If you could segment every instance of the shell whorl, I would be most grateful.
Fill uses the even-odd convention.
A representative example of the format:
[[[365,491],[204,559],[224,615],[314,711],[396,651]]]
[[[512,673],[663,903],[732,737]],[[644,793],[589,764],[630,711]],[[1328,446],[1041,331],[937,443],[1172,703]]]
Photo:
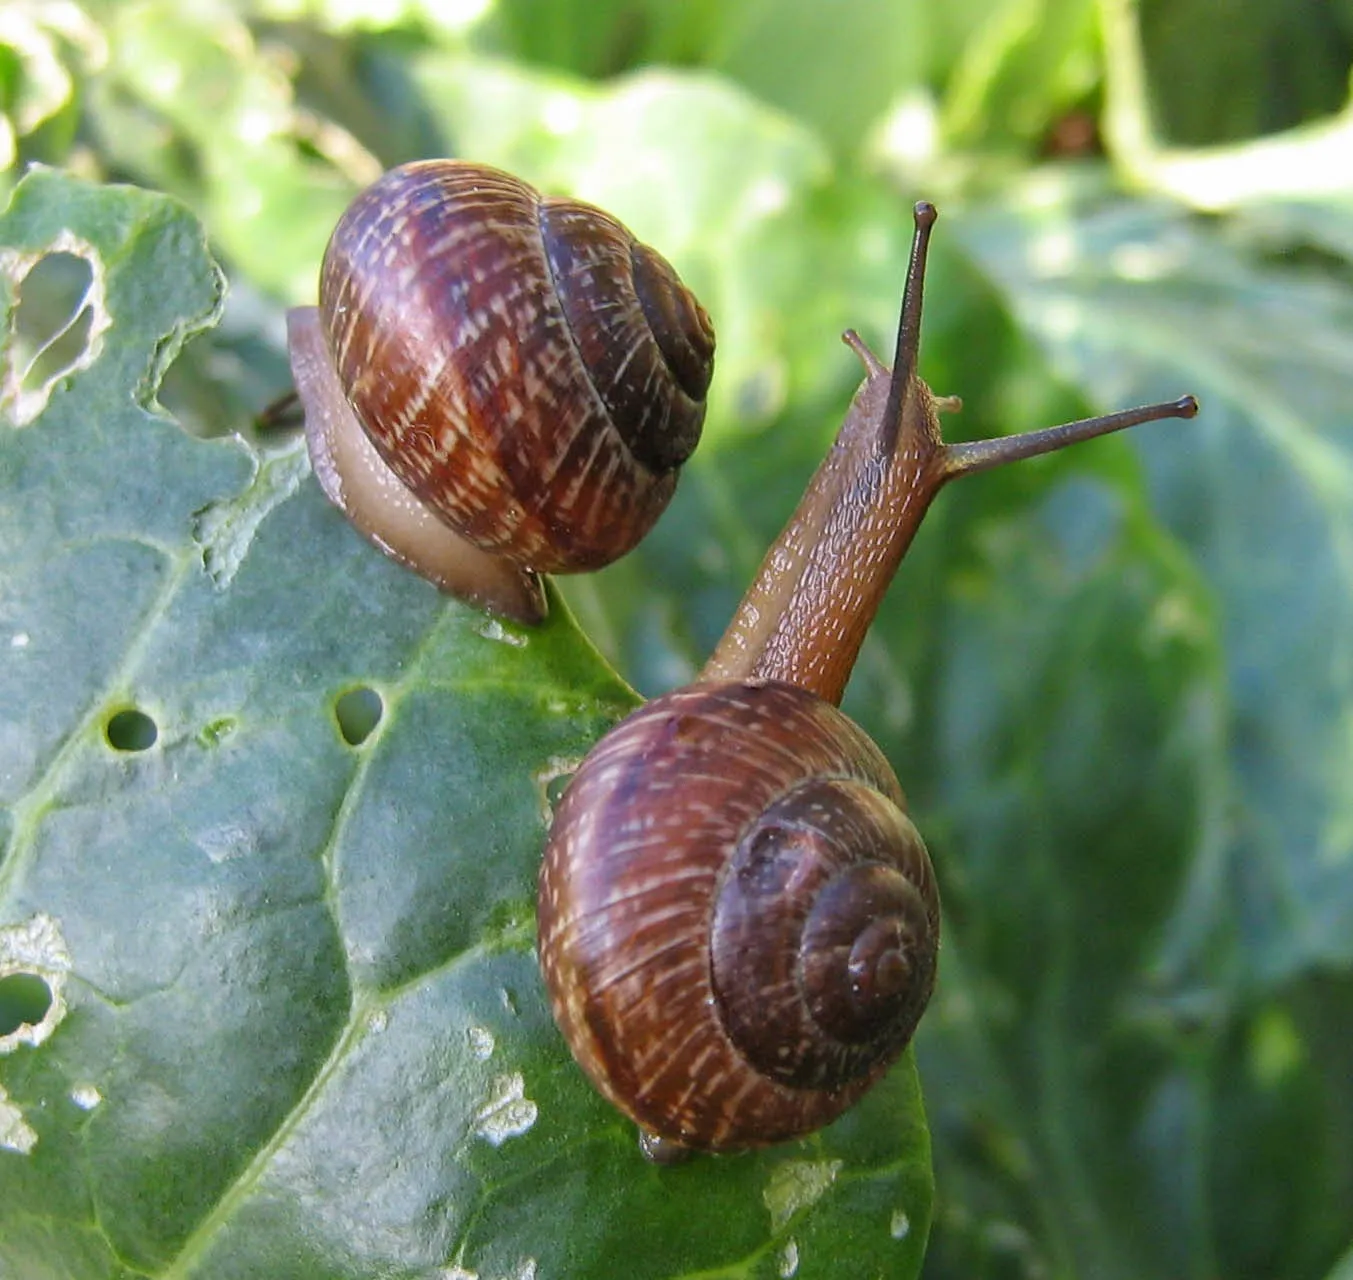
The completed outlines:
[[[699,441],[715,343],[707,316],[664,260],[604,212],[577,202],[542,198],[532,187],[501,171],[456,161],[425,161],[394,168],[353,202],[332,234],[321,272],[319,307],[339,380],[376,449],[404,484],[470,541],[534,570],[557,572],[599,567],[627,551],[648,531],[671,497],[678,468]]]
[[[905,813],[898,781],[877,747],[836,708],[806,691],[776,681],[701,683],[650,702],[611,732],[584,762],[558,807],[541,873],[540,956],[556,1017],[577,1058],[602,1093],[648,1131],[687,1146],[715,1151],[790,1139],[828,1123],[855,1101],[900,1053],[912,1034],[933,985],[938,937],[938,893],[925,848]]]

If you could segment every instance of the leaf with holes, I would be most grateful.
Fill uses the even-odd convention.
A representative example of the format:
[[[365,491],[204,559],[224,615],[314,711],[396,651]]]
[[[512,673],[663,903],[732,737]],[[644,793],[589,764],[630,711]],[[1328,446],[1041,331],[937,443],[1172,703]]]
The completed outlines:
[[[170,200],[130,189],[96,188],[41,169],[22,182],[0,226],[5,418],[0,427],[0,1273],[42,1276],[438,1276],[913,1275],[918,1267],[930,1213],[929,1150],[911,1058],[857,1111],[815,1139],[773,1152],[658,1169],[640,1160],[629,1126],[590,1090],[551,1023],[532,953],[535,881],[544,824],[560,778],[635,699],[582,638],[557,599],[549,624],[529,634],[446,600],[375,552],[322,500],[295,439],[257,455],[237,440],[194,441],[154,407],[157,380],[186,337],[214,320],[223,291],[195,220]]]

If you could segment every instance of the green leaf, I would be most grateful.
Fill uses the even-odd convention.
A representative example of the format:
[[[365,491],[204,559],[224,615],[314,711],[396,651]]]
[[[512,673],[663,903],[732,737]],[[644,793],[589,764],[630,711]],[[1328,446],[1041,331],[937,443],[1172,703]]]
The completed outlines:
[[[93,115],[100,142],[117,164],[190,201],[204,212],[216,243],[232,262],[242,265],[255,285],[298,302],[312,297],[315,267],[331,229],[358,188],[378,176],[383,166],[336,126],[321,127],[296,107],[291,83],[273,60],[261,54],[245,24],[223,7],[205,19],[171,4],[135,3],[115,7],[109,22],[110,67],[96,85],[98,109]]]
[[[46,1013],[0,1037],[0,1268],[26,1276],[250,1276],[898,1276],[917,1272],[930,1220],[929,1145],[910,1055],[863,1105],[822,1134],[779,1150],[658,1169],[640,1159],[630,1126],[590,1089],[552,1024],[532,953],[534,885],[549,804],[561,776],[635,699],[579,634],[558,597],[549,624],[528,634],[445,599],[377,554],[323,501],[294,439],[255,452],[236,439],[196,442],[154,409],[154,388],[182,341],[217,315],[222,289],[194,219],[169,199],[34,171],[0,224],[5,313],[26,308],[26,271],[59,245],[91,265],[92,338],[38,400],[0,425],[0,553],[7,568],[0,604],[0,815],[0,981],[25,974],[23,1001],[8,987],[0,1009],[34,1009],[32,979],[49,991]]]
[[[707,64],[735,80],[761,99],[812,127],[840,156],[853,156],[863,151],[870,129],[892,103],[923,85],[932,55],[932,29],[938,22],[918,0],[863,0],[847,5],[823,5],[810,0],[783,0],[779,3],[747,4],[737,23],[726,23]]]
[[[1274,4],[1267,0],[1243,0],[1228,7],[1225,21],[1218,23],[1218,10],[1204,0],[1145,0],[1140,6],[1142,38],[1147,54],[1158,119],[1168,140],[1181,145],[1207,145],[1276,132],[1337,111],[1344,103],[1349,88],[1349,62],[1353,49],[1353,13],[1322,0],[1301,0],[1288,4]]]
[[[991,1219],[1024,1224],[1024,1260],[1077,1275],[1313,1274],[1346,1243],[1350,1162],[1340,1137],[1347,1112],[1347,1037],[1316,1028],[1345,1026],[1346,985],[1316,975],[1347,972],[1353,908],[1346,778],[1353,688],[1334,636],[1348,633],[1353,599],[1347,572],[1352,497],[1347,442],[1349,297],[1322,279],[1261,265],[1170,207],[1125,201],[1088,182],[1054,191],[1044,181],[1023,200],[962,219],[960,233],[1064,374],[1101,404],[1134,402],[1192,388],[1205,406],[1198,420],[1134,432],[1149,504],[1198,565],[1203,581],[1111,491],[1053,492],[1037,512],[1041,533],[1003,526],[988,555],[994,573],[952,611],[941,673],[941,778],[963,879],[946,885],[952,928],[939,1010],[919,1040],[929,1078],[967,1079],[967,1103],[936,1112],[941,1185],[961,1202],[986,1204]],[[994,1266],[992,1239],[976,1224],[941,1232],[942,1259],[966,1273]],[[971,1026],[941,1013],[956,1002]]]
[[[78,115],[74,107],[76,69],[83,71],[98,60],[101,39],[97,28],[77,6],[46,6],[14,4],[7,6],[0,28],[0,172],[18,161],[63,154],[73,139]]]
[[[676,5],[659,0],[504,0],[496,5],[473,47],[513,56],[522,62],[593,77],[610,76],[656,64],[702,67],[720,74],[771,106],[812,128],[836,153],[849,156],[860,152],[871,127],[893,101],[922,82],[932,57],[932,30],[946,21],[915,0],[858,0],[848,5],[825,6],[809,0],[692,0]]]
[[[946,95],[943,123],[955,144],[995,148],[1013,142],[1038,143],[1049,133],[1058,113],[1082,100],[1094,86],[1100,68],[1093,54],[1096,37],[1094,0],[1011,0],[990,7],[964,47]]]
[[[1353,627],[1353,586],[1347,549],[1353,545],[1353,474],[1344,415],[1353,387],[1343,352],[1353,337],[1353,306],[1345,289],[1295,270],[1268,269],[1166,208],[1104,200],[1073,191],[1064,209],[1010,210],[967,224],[966,233],[1029,326],[1048,343],[1061,367],[1105,400],[1134,400],[1165,384],[1161,369],[1178,370],[1169,383],[1196,387],[1207,413],[1187,430],[1156,432],[1140,442],[1154,507],[1196,557],[1217,596],[1221,636],[1228,656],[1227,713],[1234,723],[1230,816],[1222,863],[1247,869],[1243,878],[1212,885],[1212,911],[1234,913],[1243,930],[1236,958],[1256,980],[1273,980],[1320,962],[1353,958],[1353,885],[1345,866],[1353,851],[1353,827],[1344,780],[1353,768],[1347,724],[1353,691],[1346,665],[1327,641]],[[1112,367],[1099,357],[1111,345],[1120,355]],[[1307,771],[1310,759],[1324,761],[1319,775]]]

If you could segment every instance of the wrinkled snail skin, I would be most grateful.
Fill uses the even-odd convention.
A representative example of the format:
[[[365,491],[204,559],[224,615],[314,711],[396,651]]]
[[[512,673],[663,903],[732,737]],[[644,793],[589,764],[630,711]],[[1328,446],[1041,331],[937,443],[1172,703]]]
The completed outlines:
[[[661,256],[639,242],[613,217],[582,202],[545,198],[512,175],[461,161],[426,161],[394,168],[352,202],[331,237],[321,270],[318,308],[299,308],[289,316],[293,365],[315,466],[326,491],[373,541],[441,585],[521,620],[536,620],[544,606],[536,574],[595,569],[625,554],[647,533],[672,497],[680,468],[698,443],[712,368],[714,335],[707,315]],[[457,543],[506,561],[507,591],[474,555],[460,568]],[[425,554],[425,540],[442,542]]]
[[[940,924],[935,874],[888,763],[862,730],[836,710],[871,621],[934,495],[950,480],[1146,421],[1196,414],[1193,397],[1011,437],[956,444],[942,441],[938,413],[960,407],[955,399],[934,396],[916,372],[926,252],[936,211],[920,203],[892,369],[848,332],[867,373],[835,441],[696,683],[647,704],[605,736],[577,770],[554,815],[540,878],[538,953],[556,1019],[577,1061],[603,1095],[639,1125],[644,1153],[665,1162],[684,1149],[734,1150],[797,1138],[835,1119],[884,1073],[910,1040],[935,982]]]
[[[649,703],[616,728],[587,759],[561,801],[541,877],[539,954],[557,1019],[582,1066],[601,1092],[648,1131],[690,1147],[725,1151],[781,1141],[818,1129],[849,1107],[892,1062],[910,1038],[933,984],[938,941],[938,893],[925,848],[905,813],[901,789],[884,757],[862,731],[827,702],[795,686],[772,681],[696,684]]]

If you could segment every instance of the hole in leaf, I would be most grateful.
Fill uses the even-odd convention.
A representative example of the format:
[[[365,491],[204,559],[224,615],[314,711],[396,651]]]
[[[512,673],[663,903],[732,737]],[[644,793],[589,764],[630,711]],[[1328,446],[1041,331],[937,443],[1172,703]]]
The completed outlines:
[[[82,255],[66,252],[52,252],[39,259],[23,279],[14,316],[13,358],[17,369],[21,369],[20,386],[23,393],[36,393],[75,367],[89,341],[94,316],[89,297],[94,275],[90,264]]]
[[[37,1026],[47,1014],[52,1002],[52,993],[45,980],[35,974],[20,972],[0,978],[0,1037],[9,1035],[24,1025]]]
[[[23,378],[22,387],[25,391],[36,390],[53,383],[75,367],[88,342],[93,322],[93,311],[86,307],[77,316],[68,327],[35,355]]]
[[[369,738],[381,721],[384,709],[382,698],[373,688],[363,686],[346,692],[336,700],[334,709],[341,735],[349,745],[359,746]]]
[[[154,745],[158,736],[158,726],[150,716],[138,709],[130,708],[117,712],[108,720],[105,730],[108,743],[117,751],[132,752],[145,751]]]

